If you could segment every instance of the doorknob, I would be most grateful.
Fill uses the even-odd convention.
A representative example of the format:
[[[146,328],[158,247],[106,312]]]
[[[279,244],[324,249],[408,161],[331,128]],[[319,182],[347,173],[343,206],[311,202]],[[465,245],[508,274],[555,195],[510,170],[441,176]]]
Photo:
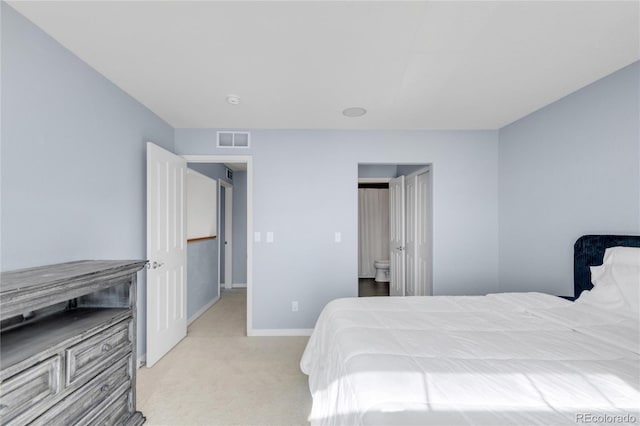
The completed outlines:
[[[396,250],[403,251],[404,249],[404,247],[402,246],[398,246],[400,247],[396,247]]]
[[[161,267],[165,264],[162,262],[153,261],[152,266],[151,264],[151,269],[156,269]]]

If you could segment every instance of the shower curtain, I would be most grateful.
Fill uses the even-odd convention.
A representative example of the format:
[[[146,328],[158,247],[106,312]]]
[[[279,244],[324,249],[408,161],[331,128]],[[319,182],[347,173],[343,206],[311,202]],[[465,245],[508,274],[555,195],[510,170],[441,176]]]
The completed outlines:
[[[390,255],[389,244],[389,189],[359,188],[359,201],[358,207],[359,217],[359,226],[358,230],[359,238],[358,250],[359,264],[359,278],[373,278],[375,274],[374,260],[388,260]]]

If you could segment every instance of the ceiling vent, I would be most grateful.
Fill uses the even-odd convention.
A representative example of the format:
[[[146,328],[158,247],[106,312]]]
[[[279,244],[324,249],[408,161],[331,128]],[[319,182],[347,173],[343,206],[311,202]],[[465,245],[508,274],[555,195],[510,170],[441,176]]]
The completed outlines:
[[[217,147],[222,148],[250,148],[250,132],[239,132],[221,131],[217,131]]]

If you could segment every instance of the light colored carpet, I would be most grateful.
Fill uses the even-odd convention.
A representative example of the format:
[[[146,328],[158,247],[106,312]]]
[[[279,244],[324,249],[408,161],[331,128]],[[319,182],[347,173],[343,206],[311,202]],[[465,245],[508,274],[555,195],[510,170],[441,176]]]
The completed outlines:
[[[147,418],[147,425],[307,425],[311,406],[311,398],[308,387],[307,377],[299,370],[299,362],[308,337],[246,337],[246,290],[223,290],[221,299],[189,327],[187,337],[151,369],[144,367],[138,370],[137,385],[137,407]]]

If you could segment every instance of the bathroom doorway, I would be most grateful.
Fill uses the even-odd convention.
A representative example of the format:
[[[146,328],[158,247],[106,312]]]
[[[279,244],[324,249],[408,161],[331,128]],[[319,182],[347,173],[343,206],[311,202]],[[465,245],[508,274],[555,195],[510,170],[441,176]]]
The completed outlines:
[[[358,293],[359,297],[376,296],[432,295],[432,168],[430,164],[358,164],[358,274],[359,280]]]
[[[390,242],[389,215],[390,211],[389,194],[389,178],[359,178],[358,185],[358,272],[359,282],[358,293],[359,297],[378,296],[389,296],[389,268],[380,267],[380,262],[389,262]]]

